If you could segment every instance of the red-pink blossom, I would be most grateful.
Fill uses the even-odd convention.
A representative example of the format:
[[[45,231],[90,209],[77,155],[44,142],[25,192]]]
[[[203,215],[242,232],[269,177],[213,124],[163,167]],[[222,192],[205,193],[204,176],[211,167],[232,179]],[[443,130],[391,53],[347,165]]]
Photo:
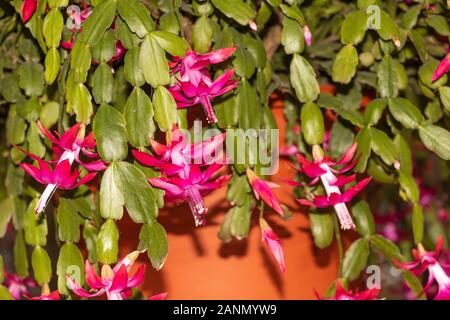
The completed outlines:
[[[197,86],[190,82],[186,82],[180,81],[169,89],[177,103],[178,108],[185,108],[200,104],[202,105],[206,114],[209,123],[215,123],[218,121],[213,108],[211,101],[215,97],[220,96],[232,90],[237,87],[237,80],[230,80],[234,73],[234,69],[230,69],[215,80],[210,82],[206,82],[202,80],[200,82]]]
[[[22,295],[28,295],[29,293],[28,288],[33,288],[37,286],[36,282],[30,278],[26,277],[22,277],[16,274],[10,274],[5,270],[4,272],[5,280],[4,284],[8,289],[14,299],[18,300],[21,299]]]
[[[61,299],[60,294],[58,290],[53,291],[48,293],[43,293],[39,296],[32,297],[27,295],[25,295],[25,298],[29,300],[59,300]]]
[[[205,216],[208,210],[205,206],[203,201],[203,197],[212,191],[221,187],[223,183],[229,180],[230,176],[228,175],[223,175],[219,177],[216,177],[216,173],[222,166],[218,164],[214,164],[202,171],[200,165],[190,165],[189,175],[182,178],[179,176],[173,176],[157,178],[152,178],[148,179],[152,185],[165,191],[164,199],[170,203],[187,202],[192,212],[196,226],[204,225],[206,223]]]
[[[439,79],[450,70],[450,52],[447,52],[447,53],[443,59],[442,59],[434,72],[432,76],[432,80],[433,82]]]
[[[54,153],[58,159],[58,162],[65,159],[69,160],[71,165],[75,161],[89,171],[101,171],[106,169],[105,163],[100,159],[98,154],[94,151],[96,144],[92,131],[85,138],[85,127],[83,124],[77,123],[66,131],[60,136],[57,132],[53,134],[38,121],[37,124],[42,134],[50,140],[52,144],[52,148]],[[84,154],[87,158],[94,159],[94,161],[87,163],[80,160],[80,152]]]
[[[253,190],[255,196],[259,201],[260,197],[262,200],[279,214],[284,217],[284,214],[280,204],[277,198],[271,190],[273,188],[278,188],[280,185],[267,181],[263,180],[258,176],[249,168],[247,168],[246,173],[248,179]]]
[[[167,293],[165,292],[163,293],[161,293],[148,297],[147,300],[162,300],[166,299],[167,295]]]
[[[262,217],[260,220],[260,226],[262,234],[262,240],[267,246],[272,255],[276,261],[281,271],[281,272],[285,272],[286,267],[285,262],[284,256],[284,252],[279,239],[277,235]]]
[[[158,168],[163,176],[159,178],[152,178],[148,179],[152,185],[165,191],[165,200],[170,203],[187,202],[193,215],[196,227],[206,223],[205,217],[207,209],[203,201],[203,197],[210,192],[221,187],[223,183],[229,180],[230,175],[218,175],[218,170],[222,168],[225,159],[220,151],[226,134],[217,135],[199,143],[188,143],[187,138],[181,130],[174,126],[171,132],[171,139],[166,146],[151,139],[151,143],[155,156],[136,150],[132,150],[134,157],[141,163],[147,166]],[[217,156],[211,157],[212,153]]]
[[[321,296],[317,295],[320,300],[376,300],[377,297],[380,291],[381,290],[376,288],[368,289],[366,290],[358,293],[358,292],[353,293],[351,290],[345,290],[340,282],[341,281],[336,281],[336,288],[335,293],[333,297],[329,298],[319,297]]]
[[[85,267],[86,281],[91,289],[88,291],[84,290],[74,279],[67,275],[68,284],[69,288],[77,295],[84,298],[91,298],[100,296],[106,294],[108,300],[121,300],[129,298],[132,294],[131,289],[137,287],[143,282],[146,268],[146,265],[141,265],[134,274],[130,274],[131,268],[139,255],[139,251],[134,251],[121,260],[112,268],[108,265],[103,265],[101,272],[101,276],[98,276],[94,268],[90,262],[86,259]]]
[[[194,51],[189,50],[183,58],[176,56],[174,56],[169,64],[172,74],[179,73],[179,80],[185,82],[190,82],[197,87],[201,81],[206,82],[210,82],[210,76],[206,68],[210,65],[221,63],[226,60],[235,52],[236,48],[233,47],[215,50],[205,54],[200,54]]]
[[[305,41],[308,46],[311,46],[312,42],[312,35],[308,26],[306,25],[304,25],[303,29]]]
[[[55,164],[43,160],[35,155],[18,148],[38,163],[38,167],[27,163],[20,163],[19,166],[27,173],[40,183],[46,185],[46,187],[39,200],[34,211],[38,214],[44,211],[49,201],[57,189],[73,189],[78,187],[83,184],[87,183],[95,177],[97,173],[89,173],[78,180],[80,173],[76,167],[72,172],[71,167],[70,159],[61,159]]]
[[[21,5],[21,9],[22,19],[25,24],[31,17],[32,17],[35,12],[37,8],[37,0],[24,0]]]
[[[211,100],[232,90],[237,86],[237,80],[230,80],[234,73],[233,68],[227,71],[214,80],[211,77],[207,68],[210,65],[222,62],[229,58],[235,52],[235,47],[221,49],[204,54],[199,54],[193,51],[188,51],[183,58],[178,57],[174,57],[170,64],[173,73],[179,73],[178,83],[169,88],[169,89],[177,103],[178,108],[184,108],[199,104],[203,106],[208,122],[212,123],[216,123],[217,119],[212,105]]]
[[[53,151],[57,159],[52,162],[43,160],[37,156],[22,149],[16,147],[38,163],[38,168],[28,163],[20,163],[19,165],[38,182],[47,185],[37,204],[36,213],[40,213],[44,211],[51,197],[57,189],[73,189],[92,180],[96,175],[96,173],[89,173],[78,180],[80,173],[76,167],[72,172],[71,166],[75,161],[89,171],[94,171],[103,170],[107,167],[94,151],[96,145],[92,132],[85,138],[85,126],[78,123],[70,128],[60,136],[57,133],[53,134],[39,122],[37,122],[38,126],[41,131],[51,142],[53,147]],[[80,151],[88,158],[98,159],[91,162],[87,163],[80,160]]]
[[[438,286],[438,291],[433,300],[450,300],[450,278],[447,273],[450,269],[450,265],[439,262],[439,258],[442,252],[443,238],[439,235],[435,251],[425,251],[421,244],[418,245],[418,250],[413,249],[414,262],[403,263],[394,259],[394,261],[400,268],[409,270],[417,276],[428,270],[428,280],[424,289],[425,291],[436,282]]]
[[[313,201],[305,199],[298,199],[299,203],[306,206],[312,206],[322,208],[333,206],[339,219],[342,229],[346,230],[355,228],[352,218],[345,204],[347,202],[351,201],[360,191],[366,187],[371,180],[371,177],[365,178],[352,187],[343,192],[339,188],[356,180],[356,175],[345,176],[340,174],[345,173],[352,169],[358,160],[353,159],[358,146],[355,142],[345,153],[340,160],[335,161],[323,155],[323,152],[317,144],[313,149],[313,156],[314,160],[312,163],[299,153],[297,157],[301,167],[300,172],[304,173],[307,177],[312,178],[311,184],[314,184],[320,180],[322,183],[326,192],[326,195],[315,196]],[[339,165],[339,169],[332,168]]]

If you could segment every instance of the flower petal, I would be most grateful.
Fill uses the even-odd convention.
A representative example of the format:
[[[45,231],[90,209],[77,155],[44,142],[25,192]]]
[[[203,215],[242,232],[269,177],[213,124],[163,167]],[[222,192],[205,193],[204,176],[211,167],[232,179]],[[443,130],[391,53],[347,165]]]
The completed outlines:
[[[344,164],[350,162],[353,158],[357,149],[358,145],[356,142],[345,152],[345,153],[340,160],[338,160],[336,164]]]
[[[135,274],[134,274],[128,279],[127,286],[129,288],[133,288],[139,286],[143,281],[145,277],[146,266],[147,265],[143,264],[138,269]]]
[[[67,284],[69,288],[70,289],[76,294],[81,297],[88,298],[97,297],[103,294],[104,294],[105,290],[103,289],[100,290],[92,294],[86,291],[75,281],[69,276],[67,276]]]
[[[30,164],[24,163],[19,163],[19,166],[27,173],[31,176],[37,181],[42,184],[46,184],[45,183],[41,178],[41,173],[39,169]]]
[[[125,265],[122,265],[114,274],[111,284],[108,290],[110,292],[115,293],[120,292],[127,288],[128,274],[127,269]]]
[[[37,123],[39,129],[43,135],[49,139],[52,143],[53,144],[58,144],[58,139],[42,124],[39,120],[35,123]]]
[[[163,300],[167,297],[167,293],[165,292],[161,293],[160,293],[152,296],[147,299],[148,300]]]
[[[309,161],[299,153],[296,157],[301,166],[301,170],[310,178],[315,178],[322,175],[326,173],[326,170],[323,169],[318,165]]]
[[[369,177],[364,179],[359,182],[354,186],[345,191],[343,195],[342,196],[342,201],[344,202],[348,202],[369,184],[372,179],[372,177]]]
[[[103,284],[101,279],[97,274],[94,268],[87,258],[85,265],[86,282],[91,288],[98,289],[103,288]]]
[[[200,56],[200,59],[207,59],[210,64],[217,64],[222,62],[226,60],[236,51],[236,47],[231,47],[227,48],[224,48],[212,51],[208,53],[204,54]]]

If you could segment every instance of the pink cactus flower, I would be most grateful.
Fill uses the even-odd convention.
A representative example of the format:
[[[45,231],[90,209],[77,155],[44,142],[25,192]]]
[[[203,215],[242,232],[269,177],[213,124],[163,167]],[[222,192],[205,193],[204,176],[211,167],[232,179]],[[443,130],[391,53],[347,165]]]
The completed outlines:
[[[8,273],[5,269],[4,273],[5,277],[5,281],[4,283],[15,300],[20,300],[23,294],[24,295],[28,295],[29,293],[28,288],[33,288],[37,286],[36,282],[30,278],[23,278],[16,274],[12,274]]]
[[[300,154],[296,155],[301,167],[300,172],[302,172],[308,177],[313,179],[311,184],[315,184],[320,179],[326,191],[326,195],[316,196],[313,201],[302,199],[298,200],[300,204],[307,206],[312,206],[322,208],[333,206],[336,212],[343,230],[354,229],[355,225],[345,203],[351,201],[360,191],[366,187],[371,180],[371,177],[365,178],[352,187],[342,193],[340,187],[356,180],[356,175],[346,176],[341,176],[340,174],[347,172],[353,168],[358,159],[352,160],[357,149],[356,143],[349,148],[340,160],[336,161],[324,156],[323,152],[317,144],[313,148],[313,154],[314,162],[310,162]],[[333,166],[344,166],[339,169],[334,169]]]
[[[49,293],[42,293],[40,296],[32,297],[25,295],[25,298],[29,300],[61,300],[60,294],[58,290],[56,290]]]
[[[320,300],[376,300],[377,297],[380,291],[380,289],[372,288],[374,289],[368,289],[359,293],[358,292],[354,293],[350,290],[345,290],[339,280],[336,283],[336,288],[334,296],[330,298],[324,298],[317,295]]]
[[[41,122],[37,121],[38,126],[43,135],[51,141],[53,148],[52,147],[54,153],[58,158],[57,162],[59,162],[67,158],[72,166],[74,161],[90,171],[101,171],[106,169],[105,163],[100,159],[98,154],[94,150],[96,143],[92,132],[85,137],[85,125],[78,123],[70,128],[60,136],[56,132],[54,136]],[[90,159],[98,159],[88,163],[85,163],[80,160],[80,152]]]
[[[125,54],[127,50],[123,45],[120,40],[118,40],[115,46],[116,48],[114,56],[108,61],[108,65],[109,63],[110,65],[114,62],[120,60],[121,57]]]
[[[298,152],[299,154],[299,150],[297,146],[298,145],[293,144],[291,145],[281,146],[279,152],[280,156],[285,157],[290,157],[295,156]]]
[[[450,49],[448,49],[446,54],[444,58],[441,61],[436,69],[433,74],[432,79],[433,82],[438,80],[439,79],[450,70]]]
[[[83,298],[89,298],[98,297],[104,294],[106,294],[108,300],[123,300],[129,298],[132,294],[131,289],[137,287],[143,282],[146,268],[146,265],[141,265],[133,275],[130,274],[131,267],[135,262],[139,255],[140,251],[134,251],[121,260],[112,268],[108,265],[103,265],[101,272],[101,277],[98,276],[94,268],[87,259],[85,265],[86,280],[87,284],[91,287],[90,291],[86,291],[73,279],[69,276],[67,276],[68,286],[74,293]]]
[[[420,243],[418,246],[418,250],[414,249],[412,253],[415,261],[407,263],[402,263],[394,259],[394,261],[400,268],[409,270],[416,275],[419,275],[428,270],[428,280],[424,289],[425,291],[436,282],[438,286],[438,291],[433,300],[450,300],[450,278],[447,273],[450,269],[450,265],[441,263],[438,259],[442,252],[443,237],[439,237],[437,243],[435,251],[430,252],[426,251]]]
[[[207,211],[203,201],[203,196],[213,190],[221,187],[223,183],[229,180],[229,175],[224,175],[217,177],[216,173],[223,165],[225,161],[223,155],[219,154],[226,134],[217,135],[199,143],[189,144],[186,137],[181,130],[174,127],[171,132],[171,138],[167,146],[151,140],[151,144],[157,157],[151,155],[137,150],[132,150],[133,155],[138,161],[144,165],[160,169],[163,177],[159,178],[152,178],[148,180],[152,185],[166,191],[165,196],[166,201],[174,203],[183,202],[187,202],[192,212],[196,226],[205,225],[205,215]],[[217,157],[208,157],[214,153]]]
[[[277,235],[263,218],[260,218],[260,226],[262,233],[262,240],[267,246],[272,255],[276,261],[278,265],[281,272],[285,272],[286,268],[284,256],[284,252],[279,239]]]
[[[221,187],[223,183],[229,180],[230,176],[228,175],[224,175],[217,177],[216,173],[223,166],[220,164],[212,164],[202,171],[200,165],[189,165],[189,175],[183,177],[177,176],[172,176],[157,178],[150,178],[148,180],[152,185],[165,191],[165,200],[170,203],[184,202],[188,203],[194,218],[195,224],[197,226],[205,225],[206,223],[205,216],[208,210],[205,206],[203,199],[203,197],[212,191]]]
[[[217,135],[200,142],[190,144],[187,137],[182,130],[178,129],[175,124],[170,133],[170,140],[168,140],[167,145],[162,144],[151,138],[150,143],[154,152],[156,157],[144,152],[136,150],[132,150],[133,155],[138,161],[144,165],[152,167],[156,167],[161,170],[163,174],[168,175],[179,173],[182,178],[189,175],[189,164],[196,164],[204,165],[209,164],[223,164],[225,161],[223,152],[223,146],[225,138],[225,133]]]
[[[280,186],[271,182],[262,180],[261,178],[257,176],[255,172],[254,172],[249,168],[247,168],[246,173],[248,179],[252,187],[255,197],[259,200],[260,198],[280,215],[284,217],[284,213],[278,200],[271,190],[273,188],[277,188]]]
[[[82,2],[83,6],[83,10],[81,11],[79,7],[76,5],[72,5],[68,6],[66,11],[69,18],[73,22],[73,26],[72,31],[74,32],[77,30],[81,30],[82,26],[82,24],[88,17],[91,13],[93,11],[89,9],[85,1],[83,0]]]
[[[72,173],[71,166],[75,161],[89,171],[95,171],[104,170],[106,166],[103,161],[99,159],[88,163],[85,163],[80,160],[80,151],[89,158],[96,159],[100,156],[93,151],[96,145],[92,132],[85,138],[85,126],[79,123],[73,126],[60,136],[58,134],[54,135],[38,121],[37,124],[41,132],[45,136],[51,141],[53,148],[53,153],[57,156],[57,160],[53,163],[41,159],[35,155],[18,148],[34,160],[38,162],[39,168],[27,163],[18,164],[39,183],[45,184],[46,188],[41,197],[36,208],[36,213],[40,213],[44,211],[51,197],[58,188],[63,189],[72,189],[88,182],[94,178],[96,174],[92,173],[87,174],[77,182],[80,173],[76,167]],[[54,167],[52,171],[50,166]]]
[[[148,297],[147,300],[162,300],[166,299],[167,295],[167,293],[166,292],[158,294]]]
[[[25,23],[32,17],[35,12],[37,8],[37,0],[24,0],[21,5],[21,9],[22,19],[23,23]]]
[[[213,51],[206,54],[199,54],[193,51],[188,51],[183,58],[178,57],[174,57],[170,65],[173,73],[179,72],[179,76],[178,83],[169,89],[176,101],[179,108],[186,108],[198,104],[202,104],[209,122],[212,123],[218,122],[211,104],[211,100],[216,97],[224,94],[234,89],[237,85],[237,80],[230,80],[234,73],[233,69],[229,70],[220,76],[216,80],[212,80],[206,68],[210,65],[222,62],[229,58],[237,48],[231,48],[226,48]]]
[[[190,82],[186,82],[180,81],[175,85],[169,88],[169,89],[177,103],[178,108],[185,108],[200,104],[202,105],[206,114],[209,123],[215,123],[218,121],[213,108],[211,101],[215,97],[220,96],[232,90],[237,87],[237,80],[230,80],[234,73],[234,69],[231,69],[226,72],[213,81],[207,82],[201,80],[197,86]]]
[[[196,86],[198,86],[201,81],[208,83],[211,81],[207,69],[206,69],[208,65],[217,64],[226,60],[235,52],[236,48],[233,47],[215,50],[205,54],[200,54],[194,51],[188,51],[183,58],[176,56],[172,58],[172,62],[169,63],[172,73],[174,74],[179,72],[179,80],[185,82],[190,82]]]
[[[307,46],[311,46],[312,42],[312,35],[308,26],[306,25],[304,25],[303,30],[305,41],[307,45]]]
[[[96,173],[89,173],[80,179],[78,180],[80,172],[76,168],[71,172],[71,166],[70,159],[61,157],[56,164],[52,164],[51,162],[45,161],[35,155],[25,151],[17,147],[20,150],[29,156],[29,157],[38,162],[39,168],[27,163],[21,163],[19,164],[24,170],[27,173],[40,183],[47,185],[39,200],[35,209],[36,215],[44,211],[49,201],[57,189],[73,189],[92,180],[96,175]]]

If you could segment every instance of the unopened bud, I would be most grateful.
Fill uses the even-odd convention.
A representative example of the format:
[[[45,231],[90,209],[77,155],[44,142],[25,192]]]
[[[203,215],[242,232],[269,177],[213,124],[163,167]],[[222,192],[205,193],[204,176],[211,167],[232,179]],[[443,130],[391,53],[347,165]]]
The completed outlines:
[[[132,263],[137,259],[141,252],[136,250],[137,251],[134,251],[130,253],[125,257]]]
[[[269,225],[267,222],[264,218],[260,218],[259,221],[260,226],[261,230],[265,230],[271,227]]]
[[[41,291],[41,295],[44,296],[44,295],[48,295],[50,294],[50,290],[48,285],[47,283],[43,285],[42,286]]]
[[[399,39],[398,38],[394,38],[393,41],[394,44],[398,49],[401,45],[401,43]]]
[[[423,256],[426,252],[425,248],[423,247],[422,243],[420,243],[417,245],[417,249],[420,256]]]
[[[80,140],[84,139],[85,135],[86,127],[84,123],[82,123],[79,128],[77,134],[77,139],[82,139]]]
[[[101,271],[101,278],[104,280],[110,280],[112,279],[114,274],[110,266],[108,265],[103,265]]]
[[[313,159],[316,161],[321,161],[323,159],[324,155],[324,153],[322,149],[319,145],[314,145],[312,149],[312,150]]]

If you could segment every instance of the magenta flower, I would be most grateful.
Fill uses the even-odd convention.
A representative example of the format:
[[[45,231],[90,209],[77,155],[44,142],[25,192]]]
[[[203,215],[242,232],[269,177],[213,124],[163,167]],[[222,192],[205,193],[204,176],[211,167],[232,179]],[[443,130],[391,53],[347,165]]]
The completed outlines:
[[[146,265],[141,265],[133,275],[130,275],[130,270],[139,255],[139,251],[134,251],[121,260],[112,268],[108,265],[103,265],[101,272],[101,277],[98,276],[94,268],[87,259],[85,264],[86,282],[91,288],[89,292],[84,290],[80,285],[69,276],[67,276],[68,286],[77,295],[84,298],[91,298],[100,296],[106,294],[108,300],[121,300],[129,298],[132,294],[131,289],[138,286],[143,282],[146,268]]]
[[[320,179],[326,191],[326,195],[317,196],[311,201],[304,199],[298,199],[299,203],[306,206],[312,206],[322,208],[333,206],[336,212],[343,230],[356,228],[345,203],[351,201],[353,197],[357,195],[371,180],[371,176],[362,180],[354,186],[341,193],[340,187],[356,180],[356,175],[346,176],[338,175],[352,170],[358,159],[352,160],[357,148],[356,142],[350,147],[339,161],[335,161],[323,155],[323,152],[317,144],[313,149],[313,162],[309,161],[299,153],[297,158],[301,166],[300,172],[303,172],[307,177],[312,178],[311,184],[315,184]],[[344,166],[339,169],[334,169],[333,166]]]
[[[229,58],[236,50],[235,46],[230,48],[219,49],[205,54],[200,54],[194,51],[188,51],[183,58],[177,56],[173,57],[169,65],[173,74],[178,73],[180,74],[179,80],[183,82],[190,82],[197,87],[201,81],[206,82],[210,82],[210,76],[206,68],[208,65],[221,63]]]
[[[33,15],[37,8],[37,0],[24,0],[21,5],[21,9],[22,19],[25,24]]]
[[[443,59],[441,61],[436,69],[433,74],[432,79],[433,82],[437,80],[450,70],[450,48],[447,52],[447,53]]]
[[[47,185],[37,204],[35,211],[38,214],[44,211],[49,201],[54,193],[57,189],[73,189],[92,180],[96,175],[96,173],[89,173],[80,179],[78,180],[80,172],[76,168],[71,172],[71,166],[70,159],[61,157],[56,164],[52,164],[51,162],[45,161],[35,155],[25,151],[17,147],[20,150],[36,161],[38,162],[39,168],[27,163],[21,163],[19,164],[24,170],[27,173],[40,183]],[[54,169],[50,169],[52,165]]]
[[[25,295],[25,298],[29,300],[59,300],[61,299],[60,294],[58,290],[53,291],[48,293],[42,293],[40,296],[32,297]]]
[[[186,82],[180,81],[175,85],[169,88],[169,89],[177,103],[178,108],[186,108],[200,103],[203,107],[209,123],[216,123],[217,119],[211,103],[211,100],[216,97],[224,94],[232,90],[237,87],[237,80],[230,80],[234,73],[234,69],[230,69],[215,80],[208,83],[202,80],[200,82],[197,86],[190,82]]]
[[[428,280],[423,290],[427,290],[435,281],[438,285],[438,293],[435,295],[434,300],[450,300],[450,277],[446,274],[450,268],[450,265],[440,263],[438,259],[441,254],[442,250],[443,238],[439,236],[435,251],[431,252],[425,251],[421,244],[418,245],[418,250],[414,249],[412,253],[415,261],[407,263],[402,263],[394,259],[394,261],[400,268],[409,270],[417,276],[428,270]]]
[[[70,128],[60,136],[55,132],[56,136],[54,135],[38,121],[37,123],[39,128],[43,135],[47,137],[51,141],[53,148],[52,147],[54,153],[58,158],[57,162],[59,162],[67,158],[72,166],[74,160],[89,171],[101,171],[106,169],[105,163],[100,159],[98,154],[94,150],[96,143],[92,132],[86,137],[84,137],[85,133],[85,128],[83,124],[78,123]],[[98,159],[86,164],[80,160],[80,151],[87,157],[91,159]]]
[[[214,136],[204,141],[196,143],[189,144],[187,138],[183,132],[174,125],[170,134],[171,140],[164,145],[150,138],[151,145],[156,157],[144,152],[136,150],[132,150],[133,155],[138,161],[144,165],[159,168],[164,175],[171,175],[178,173],[183,177],[189,176],[189,164],[201,164],[201,165],[217,163],[223,164],[225,162],[222,150],[225,138],[225,133]]]
[[[237,48],[226,48],[213,51],[206,54],[199,54],[193,51],[188,51],[183,58],[178,57],[174,57],[170,65],[173,73],[179,72],[179,76],[178,83],[169,89],[177,103],[178,108],[186,108],[198,104],[202,104],[209,122],[212,123],[218,122],[210,101],[214,98],[224,94],[234,89],[237,85],[237,80],[230,80],[234,73],[233,69],[229,70],[220,76],[216,80],[212,80],[207,68],[210,64],[216,64],[224,61],[230,57]]]
[[[51,197],[58,188],[63,189],[73,189],[92,180],[96,174],[91,172],[78,180],[80,173],[76,167],[72,173],[71,166],[75,161],[89,171],[105,170],[106,166],[102,160],[98,158],[98,154],[93,151],[96,145],[92,132],[85,138],[85,126],[79,123],[75,124],[60,136],[57,133],[53,134],[38,121],[37,124],[42,134],[48,138],[51,142],[53,151],[57,158],[54,162],[45,161],[34,155],[19,148],[17,148],[34,160],[38,162],[39,168],[27,163],[18,164],[39,183],[47,185],[36,207],[36,213],[40,213],[44,211]],[[80,160],[80,152],[82,152],[86,157],[97,160],[87,163]]]
[[[267,246],[272,255],[276,261],[281,271],[281,272],[285,272],[286,267],[285,265],[284,252],[279,239],[277,235],[263,218],[260,218],[260,226],[262,233],[262,240]]]
[[[68,16],[68,20],[66,24],[70,30],[72,34],[71,38],[67,41],[62,41],[61,46],[67,50],[72,50],[75,40],[74,36],[77,32],[81,32],[83,23],[88,17],[91,13],[93,11],[89,8],[84,0],[82,0],[83,8],[82,12],[78,5],[72,5],[68,6],[66,11]]]
[[[333,297],[329,298],[324,298],[317,295],[320,300],[376,300],[376,298],[380,291],[380,289],[372,288],[374,289],[368,289],[359,293],[358,292],[354,293],[350,290],[345,290],[339,280],[336,283],[336,287],[335,294]]]
[[[5,277],[5,285],[8,289],[14,299],[18,300],[21,299],[22,295],[28,295],[29,293],[28,288],[33,288],[37,285],[35,281],[30,278],[23,278],[16,274],[12,274],[8,273],[5,269],[4,273]]]
[[[305,41],[307,45],[307,46],[311,46],[312,42],[312,35],[308,26],[306,25],[304,25],[303,29]]]
[[[167,295],[167,293],[165,292],[163,293],[161,293],[148,297],[147,300],[162,300],[166,299]]]
[[[165,199],[168,203],[187,202],[193,215],[196,226],[206,225],[205,216],[208,210],[205,206],[203,199],[203,197],[212,191],[221,187],[223,183],[229,180],[230,176],[228,175],[223,175],[219,177],[216,177],[216,173],[223,166],[220,164],[212,164],[202,171],[200,165],[189,165],[189,174],[181,176],[172,176],[157,178],[150,178],[148,180],[152,185],[165,191]]]
[[[249,181],[251,185],[255,196],[257,200],[261,199],[279,214],[284,217],[284,213],[278,200],[270,189],[279,187],[277,184],[263,180],[259,177],[249,168],[247,168],[246,173]]]
[[[115,46],[116,48],[114,56],[108,61],[108,65],[109,63],[110,65],[114,62],[120,60],[121,57],[125,54],[127,50],[123,45],[119,39],[117,42],[116,40],[116,44]]]
[[[82,0],[83,7],[83,11],[81,11],[79,7],[76,5],[72,5],[68,7],[66,13],[67,11],[68,16],[73,22],[73,27],[72,31],[74,32],[77,30],[81,30],[82,26],[82,24],[88,17],[92,12],[92,10],[88,8],[87,4],[86,4],[85,0]]]
[[[295,144],[290,144],[292,145],[281,146],[279,152],[280,156],[285,157],[291,157],[296,155],[299,151],[298,146]]]
[[[221,187],[223,183],[229,180],[229,175],[224,175],[217,177],[217,172],[223,165],[225,161],[221,152],[225,134],[217,135],[199,143],[189,144],[186,137],[181,130],[174,127],[171,132],[171,139],[166,146],[152,140],[150,141],[156,157],[140,151],[132,150],[133,155],[138,161],[144,165],[158,168],[163,176],[160,178],[153,178],[149,179],[150,184],[161,189],[165,190],[165,197],[166,201],[174,203],[187,202],[192,212],[196,226],[205,225],[205,215],[207,211],[202,198],[211,191]]]

